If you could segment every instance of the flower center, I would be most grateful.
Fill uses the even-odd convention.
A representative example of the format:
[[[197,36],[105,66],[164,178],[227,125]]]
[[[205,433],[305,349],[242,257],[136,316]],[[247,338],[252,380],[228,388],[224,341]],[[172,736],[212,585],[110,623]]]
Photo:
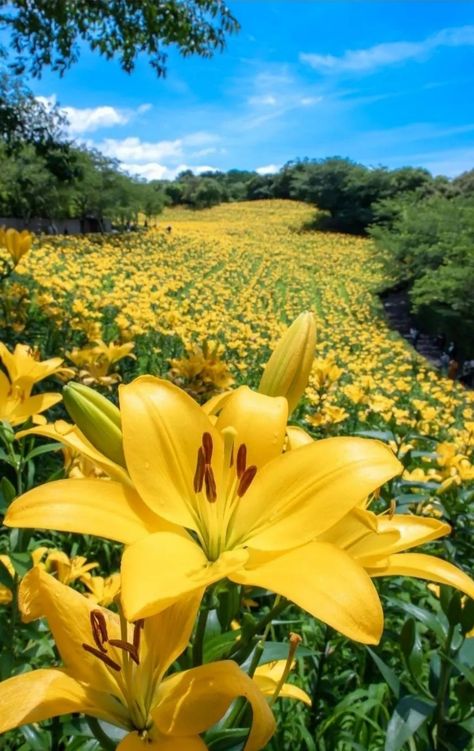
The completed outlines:
[[[199,539],[209,559],[215,561],[227,548],[228,533],[239,502],[245,494],[254,480],[257,470],[255,465],[247,466],[247,446],[243,443],[239,445],[234,462],[234,444],[236,432],[229,428],[223,431],[224,443],[224,464],[218,489],[212,464],[214,449],[212,435],[208,432],[203,433],[201,443],[197,451],[196,466],[193,481],[193,488],[197,498],[197,506],[200,522]]]

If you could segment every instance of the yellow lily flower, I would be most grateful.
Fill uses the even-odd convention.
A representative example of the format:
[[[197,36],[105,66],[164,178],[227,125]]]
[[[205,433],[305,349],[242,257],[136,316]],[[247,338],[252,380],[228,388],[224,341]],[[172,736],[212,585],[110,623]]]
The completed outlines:
[[[199,751],[208,748],[199,735],[220,720],[236,697],[243,696],[250,702],[253,712],[253,724],[245,747],[246,751],[256,751],[264,747],[274,731],[273,716],[263,696],[250,678],[231,661],[216,662],[164,677],[172,664],[188,644],[200,599],[200,593],[186,601],[182,600],[153,618],[131,624],[112,611],[97,606],[89,599],[59,582],[39,567],[35,567],[23,578],[19,592],[19,603],[25,622],[46,616],[65,668],[41,669],[18,675],[0,683],[0,733],[22,725],[73,712],[80,712],[104,720],[128,731],[118,746],[118,751],[171,751],[179,747],[180,751]]]
[[[390,515],[386,514],[376,515],[367,510],[360,508],[352,511],[320,539],[341,546],[373,577],[390,576],[409,576],[452,586],[474,598],[474,581],[465,573],[454,565],[435,556],[419,553],[407,553],[406,551],[449,534],[451,526],[435,518],[401,514]]]
[[[26,230],[19,232],[13,228],[3,229],[0,235],[0,241],[7,249],[13,261],[14,266],[16,266],[24,255],[30,250],[32,243],[32,235]]]
[[[10,604],[13,598],[13,594],[11,590],[6,586],[0,583],[0,605]],[[16,576],[15,575],[15,571],[9,556],[5,554],[0,554],[0,563],[5,567],[12,577]]]
[[[277,592],[356,641],[377,643],[383,627],[383,614],[377,593],[366,571],[337,545],[315,539],[333,526],[366,497],[403,468],[390,450],[383,443],[361,438],[333,438],[310,443],[282,454],[286,431],[287,399],[266,396],[242,387],[227,395],[215,424],[197,403],[171,383],[146,375],[121,388],[120,397],[125,460],[133,486],[111,480],[63,480],[37,487],[13,502],[5,521],[8,526],[43,527],[102,536],[128,544],[122,560],[122,597],[128,620],[151,616],[178,599],[227,577],[238,584],[260,586]]]
[[[0,342],[0,359],[7,373],[0,370],[0,418],[7,421],[12,425],[17,425],[25,421],[30,417],[36,418],[39,414],[60,401],[62,397],[59,393],[45,393],[31,396],[31,391],[35,383],[61,370],[62,358],[53,358],[42,362],[37,359],[31,349],[25,345],[18,344],[12,354],[6,346]]]

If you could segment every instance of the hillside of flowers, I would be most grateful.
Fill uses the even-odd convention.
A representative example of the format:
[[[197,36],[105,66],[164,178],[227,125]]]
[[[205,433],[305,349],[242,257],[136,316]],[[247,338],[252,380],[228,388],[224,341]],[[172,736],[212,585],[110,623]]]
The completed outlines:
[[[378,294],[392,284],[369,239],[310,229],[314,210],[301,202],[271,200],[228,204],[200,211],[171,207],[141,231],[118,234],[37,238],[10,230],[0,231],[0,511],[5,523],[0,532],[0,679],[0,746],[10,749],[175,750],[442,751],[474,748],[474,546],[474,392],[436,369],[387,324]]]

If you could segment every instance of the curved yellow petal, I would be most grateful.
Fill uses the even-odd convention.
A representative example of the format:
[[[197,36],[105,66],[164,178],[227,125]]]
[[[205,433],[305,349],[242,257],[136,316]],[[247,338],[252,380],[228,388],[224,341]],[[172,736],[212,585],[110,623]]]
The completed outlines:
[[[377,527],[379,532],[383,533],[393,531],[399,532],[399,540],[386,550],[386,555],[391,555],[442,537],[450,533],[451,529],[450,525],[437,519],[412,515],[395,514],[391,518],[386,516],[377,516]]]
[[[84,649],[81,645],[86,644],[95,647],[90,618],[91,611],[98,610],[104,615],[109,637],[120,638],[120,626],[118,614],[97,606],[93,601],[59,581],[38,566],[30,570],[20,583],[19,592],[19,605],[24,623],[42,617],[46,617],[61,657],[67,669],[78,680],[92,685],[107,695],[118,691],[106,665],[95,656]]]
[[[388,558],[387,565],[382,569],[366,569],[370,575],[375,577],[384,576],[409,576],[451,586],[459,590],[474,599],[474,581],[464,572],[452,564],[436,557],[424,554],[411,553],[393,555]]]
[[[313,542],[251,567],[252,557],[248,566],[229,576],[231,580],[244,585],[259,586],[284,596],[315,617],[328,624],[353,640],[370,644],[379,642],[383,627],[383,613],[377,592],[366,572],[344,551],[329,543],[321,542]]]
[[[314,442],[295,451],[290,451],[274,460],[257,473],[252,484],[238,506],[230,536],[230,545],[244,541],[250,547],[263,550],[283,550],[308,542],[327,530],[376,489],[403,469],[391,450],[382,442],[360,438],[337,437]]]
[[[245,697],[252,707],[252,726],[244,751],[257,751],[263,748],[274,732],[275,724],[272,713],[265,699],[252,680],[232,661],[223,661],[210,664],[170,676],[162,684],[158,704],[152,712],[153,719],[161,732],[165,734],[179,737],[179,745],[182,736],[202,733],[222,718],[234,699],[240,696]]]
[[[216,395],[212,397],[202,405],[202,408],[205,413],[210,416],[214,416],[220,411],[231,396],[233,392],[231,391],[227,391]]]
[[[73,450],[78,452],[89,459],[95,464],[106,472],[111,478],[116,480],[125,484],[131,485],[131,481],[126,471],[119,465],[109,459],[96,449],[86,438],[81,432],[78,427],[60,419],[59,421],[21,431],[16,434],[16,438],[20,439],[29,435],[38,435],[61,443]]]
[[[150,376],[142,376],[126,386],[120,386],[120,400],[124,445],[127,468],[138,491],[143,499],[153,511],[169,521],[194,530],[199,529],[196,497],[193,487],[198,451],[202,443],[203,433],[210,433],[213,443],[212,465],[218,487],[223,461],[223,441],[199,405],[180,389],[169,382]]]
[[[52,392],[50,393],[39,394],[26,399],[16,406],[10,418],[12,425],[17,425],[32,416],[40,413],[50,408],[62,400],[61,394]]]
[[[191,636],[202,597],[202,589],[188,595],[154,616],[145,619],[143,631],[143,643],[140,655],[140,660],[143,674],[154,675],[158,686],[160,677],[166,673],[168,669],[186,648]]]
[[[330,528],[324,533],[318,537],[318,540],[333,543],[339,547],[345,549],[349,549],[356,543],[361,540],[366,540],[371,533],[377,534],[377,521],[378,517],[372,512],[356,507],[347,514],[337,523]]]
[[[156,533],[140,540],[126,549],[122,559],[122,598],[125,614],[129,621],[147,617],[160,612],[184,596],[202,590],[207,586],[222,579],[245,563],[249,554],[244,550],[238,550],[225,553],[214,563],[209,562],[201,548],[192,538],[180,536],[172,533]]]
[[[114,481],[87,479],[67,479],[44,484],[35,488],[16,499],[8,509],[4,524],[11,527],[49,529],[66,532],[75,532],[103,537],[125,543],[131,543],[151,532],[170,526],[151,512],[132,488]]]
[[[40,669],[12,677],[0,683],[0,734],[19,726],[74,712],[80,712],[97,715],[96,698],[98,692],[90,691],[76,680],[63,671],[54,669]]]
[[[247,451],[247,466],[255,465],[259,468],[282,453],[288,414],[288,403],[284,397],[270,397],[251,390],[246,386],[241,386],[232,393],[225,403],[216,423],[216,427],[219,431],[232,426],[236,431],[235,448],[236,452],[241,444],[245,444]]]
[[[185,737],[180,737],[179,742],[179,750],[176,744],[176,738],[164,736],[160,734],[156,739],[141,736],[136,731],[128,734],[117,746],[117,751],[206,751],[208,747],[199,736]]]
[[[314,439],[303,429],[297,426],[287,426],[286,430],[287,438],[287,450],[294,450],[302,446],[313,443]]]
[[[307,693],[304,690],[293,684],[285,683],[279,691],[278,698],[288,698],[300,701],[309,706],[312,704],[311,699]],[[274,696],[275,691],[278,685],[278,681],[276,681],[267,675],[259,672],[261,668],[258,668],[253,677],[253,679],[260,691],[266,696],[270,698]],[[283,660],[283,668],[287,662]]]

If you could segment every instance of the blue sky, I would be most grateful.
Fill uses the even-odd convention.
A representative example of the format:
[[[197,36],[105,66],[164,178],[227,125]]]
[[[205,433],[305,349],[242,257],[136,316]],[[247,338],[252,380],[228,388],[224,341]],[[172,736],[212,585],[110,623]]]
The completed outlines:
[[[159,80],[143,58],[130,76],[122,72],[117,64],[84,50],[79,62],[62,77],[48,72],[30,83],[36,95],[55,99],[65,108],[71,123],[71,135],[121,160],[128,171],[149,178],[171,178],[182,169],[255,169],[270,172],[296,157],[346,156],[370,166],[422,165],[437,174],[452,176],[474,167],[474,2],[360,1],[228,0],[228,4],[242,25],[240,33],[229,38],[227,49],[210,60],[183,58],[171,50],[167,79]]]

